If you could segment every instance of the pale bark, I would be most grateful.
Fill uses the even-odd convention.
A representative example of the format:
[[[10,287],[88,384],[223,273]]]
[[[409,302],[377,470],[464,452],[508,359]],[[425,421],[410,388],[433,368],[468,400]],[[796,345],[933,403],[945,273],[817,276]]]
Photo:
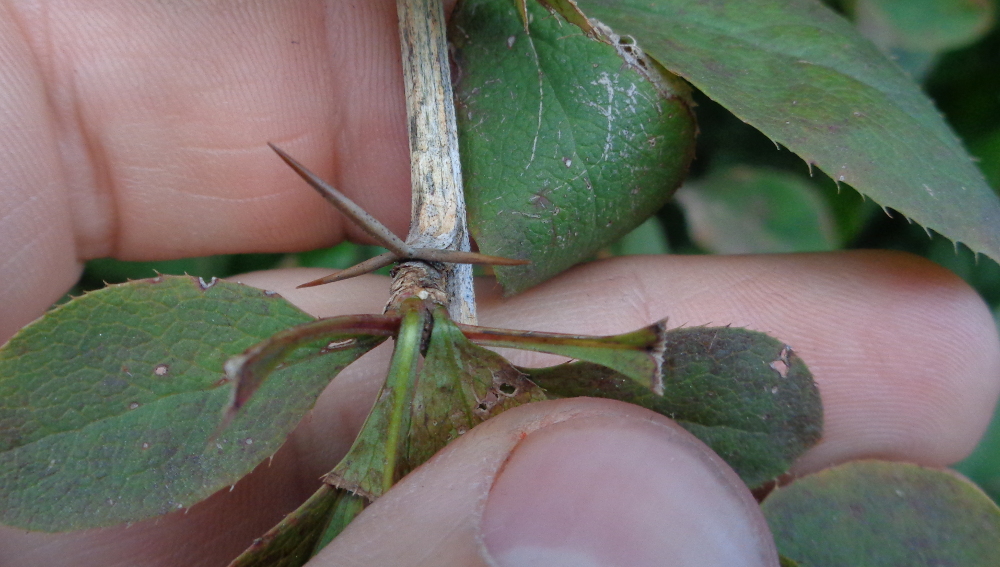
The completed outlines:
[[[470,247],[466,218],[446,33],[446,26],[442,0],[397,0],[406,96],[411,164],[412,199],[411,226],[406,243],[415,248],[446,249],[468,251]],[[471,265],[450,263],[429,266],[420,262],[404,262],[398,270],[394,289],[409,294],[416,288],[441,278],[441,284],[432,286],[445,292],[451,317],[458,322],[475,324],[476,316]]]

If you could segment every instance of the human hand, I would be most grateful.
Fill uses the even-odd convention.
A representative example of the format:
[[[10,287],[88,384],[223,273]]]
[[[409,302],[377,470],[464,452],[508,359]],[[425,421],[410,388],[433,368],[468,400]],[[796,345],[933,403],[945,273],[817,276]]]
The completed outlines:
[[[7,53],[0,123],[13,139],[1,157],[0,240],[8,246],[0,264],[2,333],[36,317],[75,280],[82,259],[114,253],[132,259],[307,248],[358,235],[265,149],[264,140],[275,140],[402,235],[408,222],[408,161],[392,2],[321,5],[274,2],[219,14],[144,3],[80,8],[105,14],[53,11],[49,27],[24,12],[0,14],[0,44]],[[627,331],[669,315],[672,325],[733,324],[767,332],[792,345],[814,372],[827,414],[824,440],[795,464],[799,474],[854,458],[876,457],[945,465],[968,453],[986,424],[997,395],[1000,352],[992,320],[979,298],[957,278],[915,257],[877,252],[795,256],[626,258],[582,266],[524,295],[503,301],[489,283],[479,291],[482,324],[560,332],[606,334]],[[710,553],[762,545],[759,516],[701,449],[676,432],[666,419],[618,402],[569,400],[521,407],[472,430],[373,505],[311,565],[476,565],[488,553],[500,565],[533,552],[547,564],[631,565],[691,555],[710,565]],[[331,468],[358,430],[384,371],[384,348],[341,373],[282,451],[234,488],[184,511],[129,527],[52,535],[0,529],[0,565],[223,565],[317,487],[317,477]],[[379,311],[387,295],[387,280],[373,276],[307,290],[291,290],[317,273],[297,269],[236,278],[280,293],[316,316]],[[345,11],[324,22],[315,13]]]

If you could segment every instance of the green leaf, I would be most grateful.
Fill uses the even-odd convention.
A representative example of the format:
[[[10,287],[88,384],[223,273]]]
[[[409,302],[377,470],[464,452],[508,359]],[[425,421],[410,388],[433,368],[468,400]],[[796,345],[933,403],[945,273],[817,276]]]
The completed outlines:
[[[284,518],[280,523],[254,542],[249,548],[229,564],[229,567],[301,567],[312,557],[331,515],[338,504],[348,493],[324,484],[311,497],[296,510]]]
[[[640,48],[745,121],[837,179],[915,221],[992,258],[1000,260],[1000,200],[990,190],[953,133],[930,102],[898,67],[884,58],[872,44],[860,37],[850,24],[816,0],[754,0],[715,2],[696,0],[578,0],[583,13],[608,25],[616,33],[634,35]]]
[[[962,461],[955,465],[955,469],[968,477],[986,492],[995,501],[1000,502],[1000,412],[995,410],[991,423],[974,451]]]
[[[611,46],[583,35],[577,28],[564,24],[534,2],[528,3],[531,33],[527,35],[514,3],[509,0],[467,0],[453,13],[451,37],[459,70],[456,100],[463,173],[471,232],[483,253],[530,260],[529,266],[496,267],[496,275],[508,294],[520,291],[557,274],[628,233],[664,204],[683,178],[693,155],[695,128],[686,85],[648,59],[638,57],[627,42]]]
[[[847,9],[861,34],[870,40],[917,81],[922,81],[937,63],[939,53],[969,45],[980,38],[992,27],[994,20],[994,1],[990,0],[856,0],[848,2]]]
[[[357,341],[353,347],[278,370],[224,430],[216,431],[233,391],[221,369],[228,358],[283,329],[312,319],[276,294],[233,283],[187,277],[160,277],[95,291],[62,306],[22,330],[0,352],[0,523],[34,530],[53,531],[87,528],[136,521],[186,507],[237,481],[278,448],[333,376],[383,338]]]
[[[469,342],[442,308],[434,313],[434,325],[425,361],[420,374],[414,400],[408,452],[409,467],[414,468],[427,460],[448,443],[483,421],[508,409],[522,404],[546,399],[544,393],[500,355]]]
[[[849,9],[862,33],[880,47],[889,52],[895,49],[920,52],[939,52],[958,48],[972,43],[984,35],[994,24],[995,8],[993,0],[853,0]]]
[[[826,202],[811,184],[799,176],[778,170],[737,166],[684,186],[677,194],[677,200],[682,206],[694,241],[707,251],[724,254],[824,251],[835,249],[837,244],[833,219]]]
[[[243,407],[277,369],[288,367],[335,353],[352,352],[360,345],[367,351],[396,333],[400,324],[399,317],[383,315],[350,315],[314,320],[276,333],[266,340],[229,359],[224,366],[227,378],[234,382],[232,401],[229,409],[230,415]]]
[[[997,129],[984,136],[980,137],[970,143],[972,153],[980,160],[980,167],[983,171],[987,179],[995,191],[1000,193],[1000,129]]]
[[[667,235],[660,220],[655,216],[649,218],[638,227],[627,234],[620,240],[611,246],[611,253],[616,256],[637,255],[651,255],[668,254],[670,250]]]
[[[596,364],[617,371],[640,386],[658,394],[663,393],[662,367],[666,336],[665,320],[635,331],[619,335],[602,337],[512,330],[463,325],[458,325],[466,337],[479,344],[492,347],[521,349],[560,355]]]
[[[350,242],[343,242],[333,247],[299,253],[294,256],[296,265],[304,267],[316,267],[343,270],[388,251],[380,246],[355,244]],[[372,272],[384,275],[389,275],[389,269],[385,268]]]
[[[778,488],[763,502],[762,509],[775,537],[779,552],[806,567],[932,565],[995,566],[1000,545],[1000,509],[973,484],[949,471],[926,469],[915,465],[874,461],[864,461],[845,464],[798,480],[786,487]]]
[[[671,330],[666,333],[663,369],[664,391],[661,397],[616,372],[591,363],[578,362],[540,369],[521,369],[548,393],[566,397],[586,396],[616,399],[646,407],[677,421],[717,452],[740,476],[749,487],[757,487],[786,472],[797,457],[819,440],[822,427],[822,408],[818,391],[806,366],[789,347],[763,333],[735,328],[710,328],[696,327]]]
[[[150,261],[124,261],[111,258],[94,259],[87,262],[81,281],[87,289],[100,289],[109,284],[123,283],[133,280],[153,278],[159,275],[188,275],[209,279],[213,277],[227,277],[235,274],[274,268],[284,255],[278,254],[231,254],[170,260]]]

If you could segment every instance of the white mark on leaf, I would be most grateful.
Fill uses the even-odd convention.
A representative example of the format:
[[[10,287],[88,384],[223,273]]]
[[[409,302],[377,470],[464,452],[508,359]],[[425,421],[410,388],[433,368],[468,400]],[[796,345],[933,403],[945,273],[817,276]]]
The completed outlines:
[[[199,283],[199,287],[204,291],[214,286],[218,282],[218,278],[212,277],[210,281],[206,282],[203,278],[199,277],[198,279]]]
[[[604,86],[607,96],[607,107],[599,106],[594,106],[607,120],[607,128],[605,144],[601,158],[601,161],[605,161],[609,156],[613,143],[614,105],[615,89],[608,72],[602,72],[600,78],[595,82],[590,83],[596,86]]]
[[[544,106],[544,76],[541,68],[540,59],[531,36],[527,36],[528,42],[535,60],[536,67],[538,68],[538,79],[539,93],[538,98],[539,102],[536,128],[536,132],[532,144],[531,154],[527,164],[525,170],[529,169],[535,158],[538,142],[542,127],[542,121]]]
[[[157,376],[166,376],[169,371],[169,366],[166,364],[158,364],[154,369],[154,374]]]
[[[321,348],[321,353],[326,353],[331,352],[342,349],[351,345],[355,343],[355,339],[345,339],[343,340],[330,341],[322,350]]]

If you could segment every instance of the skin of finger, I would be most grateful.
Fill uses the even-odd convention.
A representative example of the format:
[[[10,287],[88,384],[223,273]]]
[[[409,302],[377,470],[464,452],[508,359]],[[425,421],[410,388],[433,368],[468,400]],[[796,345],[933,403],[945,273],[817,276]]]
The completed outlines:
[[[77,279],[80,267],[73,250],[74,237],[71,212],[64,198],[65,179],[57,155],[57,145],[51,135],[54,119],[45,103],[45,87],[39,70],[34,66],[26,38],[16,23],[12,9],[6,3],[0,3],[0,92],[0,132],[4,132],[4,142],[0,149],[0,281],[0,345],[21,327],[40,315],[43,309],[59,298]]]
[[[726,518],[712,518],[708,529],[677,543],[675,549],[698,546],[719,521],[733,527],[728,535],[756,542],[749,547],[761,555],[759,561],[747,561],[747,565],[777,564],[769,532],[753,498],[731,470],[707,448],[670,420],[638,407],[614,401],[579,398],[536,403],[516,408],[471,430],[402,481],[359,516],[350,526],[308,565],[312,566],[397,565],[401,567],[490,565],[487,549],[503,545],[489,540],[503,537],[509,526],[498,525],[508,507],[504,501],[488,508],[500,507],[501,518],[485,522],[489,530],[485,539],[481,528],[493,488],[505,484],[500,499],[518,507],[524,505],[503,481],[507,464],[517,462],[521,445],[528,451],[536,436],[545,436],[544,444],[585,442],[595,434],[616,433],[620,444],[655,445],[666,440],[674,460],[692,459],[703,462],[698,470],[715,472],[682,479],[666,478],[662,482],[683,484],[690,492],[705,491],[709,496],[692,498],[703,504],[719,499],[731,503],[724,507]],[[541,491],[578,480],[595,481],[587,470],[579,479],[573,470],[561,475],[537,479]],[[553,531],[558,533],[592,528],[607,518],[577,517]],[[649,536],[669,540],[662,525],[648,525]],[[524,484],[524,467],[511,465],[514,484]],[[566,447],[570,460],[587,453],[587,446]],[[609,553],[627,556],[630,552],[611,543]],[[656,510],[646,516],[669,517],[670,511]],[[613,468],[631,469],[627,462],[614,464]],[[639,491],[634,487],[620,491],[629,496]],[[599,526],[597,531],[613,530],[613,526]],[[628,497],[618,504],[628,507]],[[613,507],[617,499],[606,499]],[[529,460],[536,464],[536,454]]]
[[[378,347],[342,371],[320,395],[313,410],[297,428],[290,438],[290,444],[296,448],[299,475],[298,482],[304,487],[315,487],[316,479],[330,470],[345,455],[368,414],[388,369],[392,348],[391,341]],[[329,285],[296,290],[297,285],[315,278],[324,272],[314,269],[291,269],[276,271],[257,272],[234,277],[234,281],[274,291],[291,300],[298,307],[315,316],[324,317],[357,313],[381,313],[389,293],[389,278],[367,275]]]
[[[344,370],[318,400],[313,414],[306,417],[286,445],[270,460],[264,462],[249,476],[239,482],[232,491],[224,490],[187,510],[121,528],[115,527],[62,534],[31,533],[0,526],[0,564],[22,567],[62,565],[67,557],[73,557],[76,566],[171,567],[178,565],[223,567],[318,488],[318,477],[345,454],[366,416],[386,370],[391,347],[378,349]],[[367,276],[339,283],[333,294],[329,287],[294,290],[296,285],[315,278],[317,270],[292,269],[245,274],[233,280],[294,297],[297,305],[315,316],[380,312],[388,290],[388,278]]]
[[[0,341],[41,313],[76,280],[80,260],[110,256],[133,260],[150,260],[226,253],[304,250],[334,243],[347,236],[366,242],[368,237],[340,217],[266,147],[266,141],[277,143],[401,235],[407,232],[410,208],[408,142],[394,1],[296,0],[277,2],[228,0],[199,5],[171,2],[0,1],[0,49],[5,63],[0,71],[0,123],[8,140],[0,156],[0,251],[8,252],[0,266],[0,281],[13,283],[1,293]]]
[[[15,567],[47,567],[69,565],[76,567],[223,567],[308,497],[298,483],[288,481],[297,477],[299,467],[293,448],[279,450],[272,461],[265,461],[252,473],[236,484],[232,490],[225,489],[188,509],[130,525],[55,534],[32,532],[0,526],[0,565]]]
[[[763,256],[673,256],[622,258],[580,266],[522,295],[504,299],[497,285],[482,280],[478,289],[480,324],[518,329],[602,335],[626,332],[667,317],[669,326],[734,325],[765,332],[789,344],[808,365],[821,392],[825,414],[824,439],[797,462],[793,471],[801,475],[851,459],[884,458],[941,467],[960,460],[973,448],[988,423],[1000,389],[1000,342],[990,313],[978,295],[956,276],[925,260],[904,253],[856,251],[835,253]],[[359,428],[358,396],[369,400],[377,392],[376,371],[355,376],[356,393],[328,390],[321,398],[322,412],[318,412],[296,441],[315,458],[305,460],[317,468],[304,474],[307,478],[326,473],[341,453],[308,450],[331,442],[318,432],[349,424],[329,416],[352,415],[350,422]],[[267,287],[268,278],[278,278],[283,295],[303,308],[329,314],[359,311],[340,311],[367,288],[387,289],[372,275],[348,288],[327,286],[294,291],[294,284],[322,273],[310,270],[281,276],[273,272],[257,274],[252,284]],[[505,351],[517,364],[540,365],[553,362],[545,354]]]
[[[851,459],[882,458],[939,466],[955,463],[971,451],[989,422],[1000,388],[1000,346],[994,321],[980,297],[955,275],[919,257],[895,252],[856,251],[827,254],[713,257],[670,256],[623,258],[582,266],[526,294],[503,300],[495,286],[480,287],[481,324],[558,332],[608,334],[624,332],[666,317],[671,327],[706,325],[745,327],[770,334],[790,345],[809,367],[821,393],[825,415],[824,439],[797,462],[794,471],[803,474]],[[539,357],[528,356],[518,362],[530,363]]]
[[[503,300],[492,283],[479,287],[482,324],[561,332],[607,334],[625,331],[669,315],[672,325],[725,324],[745,325],[775,334],[792,344],[813,370],[823,395],[828,424],[824,441],[799,464],[800,473],[840,460],[874,455],[940,465],[960,457],[980,434],[996,395],[998,346],[995,331],[980,299],[958,279],[924,261],[893,253],[841,253],[817,255],[621,259],[582,266],[519,297]],[[315,479],[331,468],[360,425],[360,418],[346,421],[336,415],[357,410],[358,400],[372,397],[378,386],[378,371],[363,371],[353,382],[362,394],[332,395],[329,388],[304,427],[294,433],[294,447],[305,456],[295,467],[294,478],[312,483],[300,489],[302,495],[315,486]],[[321,269],[261,273],[240,278],[247,283],[279,291],[297,305],[319,315],[380,311],[388,281],[375,276],[311,289],[293,290],[294,285],[323,275]],[[263,510],[271,492],[264,489],[252,496]],[[222,499],[217,515],[221,527],[230,513]],[[197,545],[204,529],[192,525],[190,545]],[[74,545],[86,551],[88,543],[78,539]],[[14,537],[7,529],[0,538]]]

